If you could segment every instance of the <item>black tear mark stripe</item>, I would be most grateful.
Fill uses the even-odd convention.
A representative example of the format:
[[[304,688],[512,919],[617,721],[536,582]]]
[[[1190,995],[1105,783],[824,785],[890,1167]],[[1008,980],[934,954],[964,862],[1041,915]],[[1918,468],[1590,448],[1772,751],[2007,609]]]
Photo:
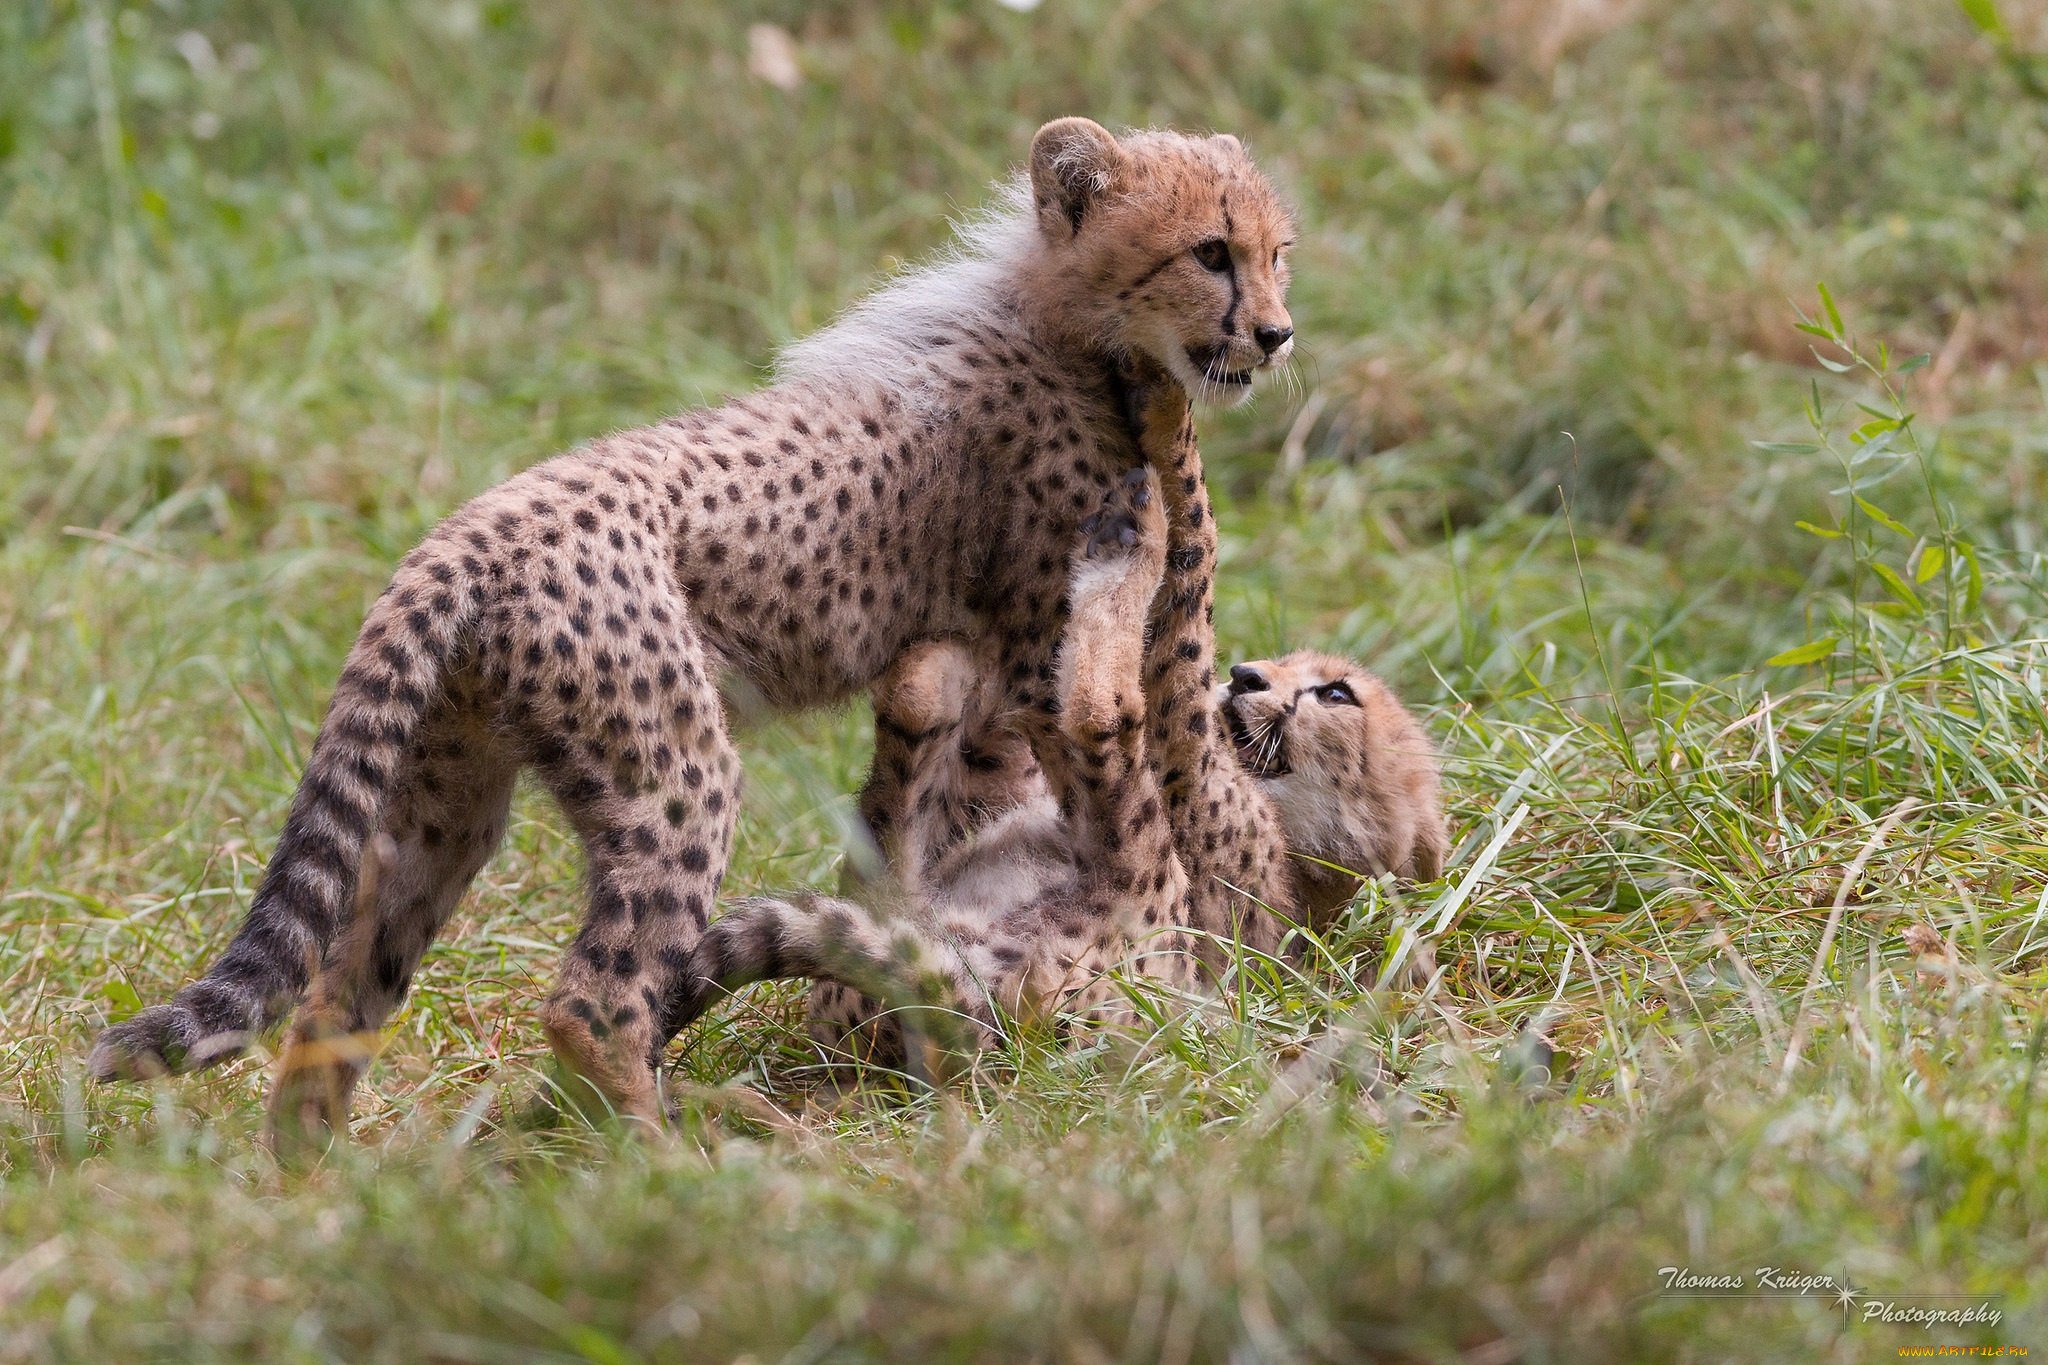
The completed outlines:
[[[1124,296],[1128,297],[1148,283],[1179,258],[1182,253],[1176,252],[1162,257],[1128,285],[1124,291]]]
[[[1230,304],[1222,319],[1221,326],[1224,336],[1235,336],[1235,318],[1241,301],[1241,292],[1234,257],[1226,249],[1227,271],[1231,293]],[[1228,207],[1227,193],[1221,197],[1220,206],[1225,229],[1226,243],[1234,234],[1234,223]]]

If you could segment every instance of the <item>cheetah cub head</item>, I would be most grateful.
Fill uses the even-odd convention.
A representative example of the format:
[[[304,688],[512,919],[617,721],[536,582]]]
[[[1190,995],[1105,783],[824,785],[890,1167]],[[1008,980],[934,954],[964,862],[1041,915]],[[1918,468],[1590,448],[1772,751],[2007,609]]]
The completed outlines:
[[[1201,137],[1161,131],[1130,132],[1120,139],[1086,118],[1062,118],[1041,127],[1032,144],[1029,183],[1045,254],[1042,288],[1055,295],[1050,312],[1087,340],[1119,357],[1146,356],[1173,375],[1194,399],[1233,407],[1251,396],[1254,372],[1285,363],[1293,350],[1293,328],[1284,300],[1289,277],[1285,254],[1295,241],[1291,214],[1234,136]]]
[[[1346,658],[1302,650],[1275,660],[1234,665],[1218,692],[1220,713],[1243,767],[1262,784],[1276,808],[1291,849],[1360,873],[1428,880],[1440,874],[1447,844],[1434,749],[1413,715],[1376,676]]]

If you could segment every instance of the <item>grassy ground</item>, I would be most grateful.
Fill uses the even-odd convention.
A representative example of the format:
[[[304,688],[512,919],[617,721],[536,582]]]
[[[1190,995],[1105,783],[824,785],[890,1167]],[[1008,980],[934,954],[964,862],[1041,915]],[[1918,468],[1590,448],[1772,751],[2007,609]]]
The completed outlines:
[[[2048,1347],[2048,1082],[2039,1077],[2048,973],[2042,517],[2048,486],[2048,105],[2039,97],[2048,8],[2006,0],[2000,40],[1938,3],[1217,0],[692,5],[21,0],[0,13],[0,1359],[948,1359],[1868,1360],[1939,1342]],[[1428,711],[1446,752],[1460,848],[1445,883],[1363,896],[1308,966],[1250,964],[1215,1008],[1078,1057],[1025,1040],[945,1099],[826,1106],[785,994],[753,993],[676,1053],[696,1099],[673,1144],[628,1146],[521,1118],[546,1087],[532,1011],[573,922],[577,860],[555,811],[533,797],[436,952],[357,1103],[356,1144],[315,1170],[281,1170],[259,1144],[262,1059],[147,1089],[88,1088],[79,1067],[91,1030],[190,978],[246,905],[352,629],[398,554],[456,501],[565,444],[756,385],[773,346],[816,325],[893,261],[930,249],[1051,114],[1242,133],[1300,204],[1301,391],[1207,424],[1226,537],[1219,629],[1238,655],[1313,642],[1367,655]],[[864,744],[858,711],[755,727],[734,891],[830,881]],[[1737,1301],[1665,1295],[1662,1266],[1756,1280],[1760,1265],[1828,1275],[1903,1310],[1991,1303],[1996,1326],[1886,1325],[1825,1295]],[[787,91],[748,71],[751,22],[792,31],[802,81]],[[1436,969],[1375,992],[1393,959]]]

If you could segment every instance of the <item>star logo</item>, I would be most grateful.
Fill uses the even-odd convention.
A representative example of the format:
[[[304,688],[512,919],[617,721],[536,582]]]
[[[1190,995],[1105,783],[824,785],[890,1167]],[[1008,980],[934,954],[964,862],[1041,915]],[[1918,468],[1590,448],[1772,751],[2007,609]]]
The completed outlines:
[[[1861,1295],[1845,1282],[1836,1292],[1835,1297],[1836,1306],[1840,1307],[1846,1314],[1852,1313],[1855,1302]]]

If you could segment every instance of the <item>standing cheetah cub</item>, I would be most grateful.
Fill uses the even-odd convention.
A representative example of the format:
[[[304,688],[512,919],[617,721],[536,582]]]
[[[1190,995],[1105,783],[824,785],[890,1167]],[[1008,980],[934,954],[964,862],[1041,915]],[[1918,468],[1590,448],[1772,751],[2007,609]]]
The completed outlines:
[[[1085,119],[1060,119],[1038,130],[1028,165],[946,259],[888,285],[788,353],[773,387],[729,404],[605,438],[518,475],[451,514],[402,562],[350,652],[264,880],[234,941],[198,983],[102,1033],[89,1064],[101,1079],[153,1074],[219,1062],[293,1007],[318,972],[324,1000],[349,1002],[323,1029],[376,1030],[402,999],[421,957],[504,832],[515,775],[531,765],[562,805],[586,849],[588,912],[542,1014],[550,1044],[566,1067],[625,1115],[658,1119],[655,1061],[669,1036],[661,1010],[707,921],[731,850],[740,776],[718,689],[726,671],[780,709],[837,702],[867,687],[912,641],[944,635],[975,642],[1017,707],[1037,707],[1051,695],[1071,535],[1137,462],[1118,367],[1140,357],[1220,402],[1248,395],[1253,372],[1288,357],[1287,211],[1235,138],[1145,131],[1118,138]],[[397,850],[379,881],[365,950],[336,951],[367,840],[381,831]],[[322,1096],[346,1095],[357,1063],[332,1063],[344,1072],[308,1080]]]

